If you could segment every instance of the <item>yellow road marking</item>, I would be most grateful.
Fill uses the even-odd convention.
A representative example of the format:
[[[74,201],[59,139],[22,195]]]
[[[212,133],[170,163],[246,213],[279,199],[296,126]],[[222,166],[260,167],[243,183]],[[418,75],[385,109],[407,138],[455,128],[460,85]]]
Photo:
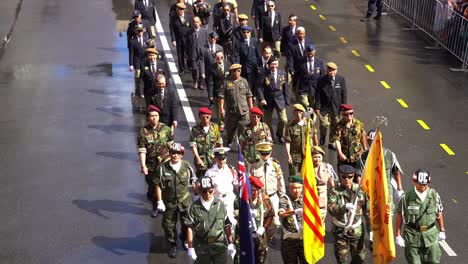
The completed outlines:
[[[315,11],[316,9],[317,8],[313,5],[310,5],[310,8]],[[305,0],[307,1],[309,0]]]
[[[452,200],[454,203],[458,203],[456,200],[452,198]]]
[[[408,106],[404,100],[400,98],[397,99],[397,100],[403,108],[408,108]]]
[[[340,40],[343,41],[341,42],[345,44],[349,42],[343,37],[340,37]]]
[[[456,154],[446,145],[447,144],[441,143],[440,145],[447,153],[447,154],[452,156]]]
[[[375,72],[375,70],[370,66],[372,65],[366,64],[365,66],[368,70],[370,72]]]
[[[336,28],[330,25],[329,26],[330,30],[335,32],[336,30]]]
[[[356,57],[360,57],[360,55],[356,50],[352,50],[352,52]]]
[[[324,16],[320,14],[319,17],[323,20],[325,21],[326,20],[325,16]]]
[[[381,85],[386,89],[391,89],[390,85],[385,81],[380,81]]]
[[[421,126],[422,128],[426,130],[430,130],[429,126],[422,120],[417,120],[417,121]]]

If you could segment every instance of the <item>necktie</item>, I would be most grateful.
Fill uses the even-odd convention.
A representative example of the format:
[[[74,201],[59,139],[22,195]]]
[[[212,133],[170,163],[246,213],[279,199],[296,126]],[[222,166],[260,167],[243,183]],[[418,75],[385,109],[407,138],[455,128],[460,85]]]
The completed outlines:
[[[333,78],[331,78],[331,82],[333,89],[335,86],[335,79]]]
[[[293,35],[294,37],[295,33],[295,27],[292,27],[291,31],[291,35]]]
[[[219,64],[218,67],[219,72],[222,77],[224,70],[223,69],[223,65],[221,64]]]
[[[249,46],[249,39],[245,39],[245,41],[248,48]]]
[[[195,31],[195,34],[197,40],[198,38],[198,31]]]
[[[305,55],[304,54],[304,45],[302,41],[300,43],[300,48],[301,56]]]
[[[140,36],[139,40],[141,47],[144,47],[143,38],[141,37]]]
[[[160,104],[161,108],[163,108],[164,98],[164,89],[161,89],[160,92]]]
[[[154,76],[156,72],[156,67],[154,63],[152,63],[151,66],[151,71]]]
[[[270,24],[271,22],[271,27],[273,27],[274,23],[274,17],[273,12],[270,12],[270,22],[271,20]]]
[[[309,59],[309,73],[312,74],[313,74],[313,59]]]
[[[267,193],[267,176],[268,164],[266,161],[264,164],[264,178],[265,190]]]

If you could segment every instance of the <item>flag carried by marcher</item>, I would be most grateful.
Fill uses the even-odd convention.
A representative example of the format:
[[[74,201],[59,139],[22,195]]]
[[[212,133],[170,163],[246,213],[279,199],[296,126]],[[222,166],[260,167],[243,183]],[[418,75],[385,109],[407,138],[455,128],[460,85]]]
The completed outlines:
[[[386,172],[383,152],[382,137],[381,131],[377,130],[377,134],[370,148],[363,173],[362,184],[362,188],[369,197],[371,226],[373,233],[373,263],[379,264],[392,262],[396,255],[393,234],[393,229],[391,213],[391,207],[388,194],[389,189]]]
[[[304,181],[303,200],[304,198],[303,207],[303,237],[304,253],[306,261],[310,264],[313,264],[320,260],[324,255],[324,240],[325,230],[322,222],[320,210],[314,169],[311,156],[310,137],[307,137],[305,151],[305,156],[302,167],[302,176]],[[308,124],[306,135],[309,135],[311,127]]]
[[[250,184],[249,179],[248,172],[245,168],[244,158],[242,154],[240,143],[238,146],[238,176],[240,185],[239,200],[240,201],[239,208],[239,217],[238,224],[239,228],[240,246],[240,252],[238,252],[240,259],[240,263],[251,264],[255,264],[254,245],[252,234],[253,230],[252,231],[253,226],[251,213],[250,200]]]

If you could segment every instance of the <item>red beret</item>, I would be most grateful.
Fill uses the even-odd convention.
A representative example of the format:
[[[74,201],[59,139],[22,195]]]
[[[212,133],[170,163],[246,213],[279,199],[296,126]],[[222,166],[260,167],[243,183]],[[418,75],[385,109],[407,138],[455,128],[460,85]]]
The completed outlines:
[[[257,188],[262,188],[264,185],[260,179],[260,178],[254,176],[250,176],[249,179],[250,184],[256,187]]]
[[[263,116],[263,112],[257,107],[252,107],[251,109],[250,107],[250,112],[253,114],[257,114]]]
[[[340,108],[341,110],[342,111],[346,111],[353,110],[353,107],[351,105],[345,104],[341,104]]]
[[[157,111],[155,112],[161,113],[161,110],[157,107],[153,105],[151,105],[147,108],[147,112],[152,112]]]
[[[211,115],[212,113],[212,111],[207,107],[201,107],[198,112],[200,113],[198,114],[204,114]]]

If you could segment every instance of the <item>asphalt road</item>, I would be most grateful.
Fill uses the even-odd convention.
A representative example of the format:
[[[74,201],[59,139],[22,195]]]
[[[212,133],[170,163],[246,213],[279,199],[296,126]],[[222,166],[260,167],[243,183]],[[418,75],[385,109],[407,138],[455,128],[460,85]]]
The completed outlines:
[[[129,71],[125,35],[119,37],[119,31],[124,31],[132,6],[130,0],[73,1],[69,0],[38,0],[24,2],[10,42],[0,59],[0,103],[3,109],[0,113],[0,209],[3,215],[0,230],[0,258],[3,263],[185,263],[185,252],[180,250],[176,260],[169,259],[159,217],[154,219],[149,218],[150,206],[144,199],[145,187],[143,177],[139,175],[134,134],[144,123],[144,116],[132,114],[130,101],[133,79]],[[289,12],[294,12],[316,45],[319,57],[338,64],[340,74],[347,78],[350,103],[355,106],[356,117],[364,122],[366,129],[374,128],[383,118],[388,122],[381,126],[384,144],[396,153],[405,173],[403,179],[404,188],[411,188],[411,174],[417,167],[427,167],[433,174],[432,186],[440,192],[444,205],[448,244],[459,255],[451,258],[443,250],[442,263],[462,263],[467,256],[464,250],[467,236],[468,196],[464,186],[468,171],[466,160],[468,150],[466,138],[468,105],[467,75],[448,71],[448,67],[455,67],[459,63],[444,51],[427,51],[424,46],[429,45],[419,33],[402,31],[404,24],[397,16],[384,17],[382,21],[363,23],[358,20],[365,11],[366,1],[291,1],[280,1],[279,10],[285,23]],[[188,103],[196,114],[197,107],[208,104],[206,92],[190,89],[191,77],[187,74],[182,76]],[[190,125],[183,114],[175,138],[187,146]],[[168,33],[168,0],[160,0],[157,7],[163,30]],[[331,235],[326,236],[326,255],[321,263],[334,263]],[[268,263],[281,263],[278,244],[270,248]],[[274,154],[286,168],[285,148],[275,144]],[[175,50],[164,50],[169,64],[174,64]],[[239,1],[241,12],[249,14],[250,4]],[[334,164],[336,153],[327,150],[327,161]],[[11,16],[11,7],[0,10],[0,17]],[[397,249],[397,263],[405,263],[401,250]],[[456,155],[448,155],[440,143],[446,144]],[[424,130],[416,120],[423,120],[430,130]],[[403,108],[396,99],[403,99],[409,108]],[[235,165],[235,153],[231,153],[230,163]],[[391,88],[385,89],[380,81],[385,81]],[[158,37],[158,47],[163,50],[163,44]],[[171,85],[178,81],[175,75],[171,80]],[[191,154],[187,152],[185,159],[192,160]],[[369,73],[366,63],[375,71]],[[359,52],[358,58],[351,50]]]

